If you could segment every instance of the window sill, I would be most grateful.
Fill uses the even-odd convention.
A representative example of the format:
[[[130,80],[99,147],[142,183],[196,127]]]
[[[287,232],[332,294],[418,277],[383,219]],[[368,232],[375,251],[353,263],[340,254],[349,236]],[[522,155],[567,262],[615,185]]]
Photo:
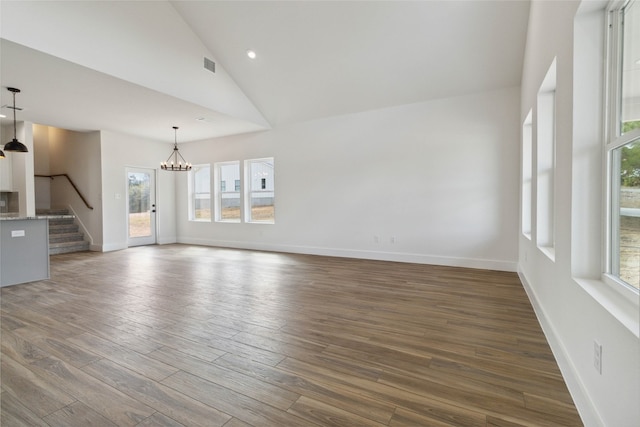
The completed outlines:
[[[555,262],[555,249],[554,247],[546,246],[538,246],[539,250],[548,257],[551,261]]]
[[[204,223],[209,223],[212,221],[209,219],[190,219],[189,222]]]
[[[616,319],[634,334],[636,337],[640,338],[640,295],[632,289],[614,282],[612,279],[606,277],[601,280],[574,278],[574,281],[581,287]]]

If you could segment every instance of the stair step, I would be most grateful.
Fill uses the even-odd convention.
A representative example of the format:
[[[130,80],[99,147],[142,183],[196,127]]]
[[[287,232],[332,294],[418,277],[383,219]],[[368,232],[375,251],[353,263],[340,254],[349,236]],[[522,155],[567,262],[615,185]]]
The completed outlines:
[[[89,242],[83,241],[81,242],[68,242],[54,243],[50,243],[49,248],[49,254],[52,255],[65,253],[85,251],[89,251]]]
[[[69,210],[67,209],[45,209],[47,210],[41,209],[39,209],[35,211],[37,215],[44,215],[42,216],[51,215],[69,215]]]
[[[49,225],[50,227],[56,225],[63,225],[74,224],[75,222],[75,217],[73,216],[67,216],[69,217],[59,218],[50,218],[48,219]]]
[[[49,229],[49,254],[52,255],[75,252],[88,251],[90,243],[84,240],[84,235],[79,231],[79,227],[76,223],[74,215],[69,215],[68,209],[50,209],[48,210],[38,210],[37,214],[41,216],[48,217]]]
[[[55,234],[63,234],[77,232],[79,228],[75,223],[70,223],[72,224],[50,225],[49,228],[49,233],[50,235]]]
[[[49,237],[49,244],[55,243],[70,242],[84,242],[83,233],[77,232],[71,233],[65,233],[51,234]]]

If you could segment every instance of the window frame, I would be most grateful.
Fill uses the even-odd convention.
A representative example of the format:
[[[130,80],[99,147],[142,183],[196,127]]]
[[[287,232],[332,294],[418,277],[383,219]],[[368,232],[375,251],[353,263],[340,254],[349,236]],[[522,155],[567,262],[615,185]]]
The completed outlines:
[[[197,165],[192,165],[192,169],[188,171],[189,201],[189,221],[196,222],[211,222],[212,219],[211,210],[210,208],[210,214],[208,218],[196,218],[196,204],[197,194],[208,194],[209,204],[211,208],[211,164],[199,164]],[[196,186],[195,179],[196,173],[205,168],[209,168],[209,192],[196,193]]]
[[[557,173],[556,169],[557,161],[556,157],[557,145],[556,136],[557,118],[557,58],[554,56],[536,96],[536,115],[532,125],[535,129],[535,178],[536,182],[535,187],[536,212],[535,217],[535,239],[537,248],[548,257],[551,261],[555,262],[556,238],[556,177]]]
[[[215,222],[234,223],[242,223],[243,211],[242,188],[241,179],[242,175],[241,162],[238,160],[231,161],[219,162],[214,163],[214,195],[215,199],[214,210],[215,211],[214,218]],[[223,202],[223,194],[236,194],[237,192],[238,196],[240,213],[238,218],[225,219],[222,214]],[[237,166],[238,172],[238,179],[234,179],[234,190],[232,191],[226,189],[226,183],[224,191],[222,188],[222,167],[232,165]],[[237,181],[240,181],[240,187],[237,191]]]
[[[531,241],[532,239],[532,232],[533,218],[532,214],[533,204],[533,158],[533,111],[530,109],[522,125],[522,145],[521,192],[522,199],[521,204],[522,213],[521,218],[521,231],[524,237]]]
[[[621,152],[621,148],[635,141],[640,142],[640,129],[636,129],[626,133],[622,134],[621,129],[622,111],[622,81],[623,25],[623,10],[630,2],[626,0],[612,1],[606,11],[605,51],[604,102],[604,126],[603,145],[605,202],[604,227],[605,242],[602,280],[622,296],[626,298],[637,298],[640,294],[638,289],[620,278],[619,230],[620,222],[620,177],[619,156]]]
[[[607,226],[609,220],[608,191],[609,175],[607,167],[608,163],[605,150],[608,94],[608,63],[606,59],[609,54],[609,7],[604,5],[596,11],[586,6],[576,14],[574,22],[573,66],[572,70],[573,88],[573,116],[571,236],[571,274],[574,284],[578,286],[603,309],[635,336],[640,338],[640,297],[632,288],[605,276],[606,251],[608,247]],[[593,117],[600,118],[594,122]]]
[[[244,190],[244,220],[246,223],[261,224],[275,224],[275,208],[276,204],[275,187],[275,161],[274,157],[263,157],[265,158],[248,159],[244,161],[244,177],[245,181]],[[273,193],[273,218],[265,220],[254,219],[252,216],[252,195],[255,193]],[[255,186],[259,188],[253,188],[252,169],[251,165],[255,163],[271,163],[273,170],[272,174],[273,178],[273,188],[269,190],[269,186],[265,189],[260,188],[262,181],[259,181]]]

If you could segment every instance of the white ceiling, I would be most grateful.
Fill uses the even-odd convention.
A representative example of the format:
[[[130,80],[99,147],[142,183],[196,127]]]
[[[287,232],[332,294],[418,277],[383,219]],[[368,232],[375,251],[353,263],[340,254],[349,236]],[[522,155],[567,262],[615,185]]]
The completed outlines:
[[[20,88],[16,104],[26,109],[18,114],[18,119],[76,130],[106,129],[163,141],[173,141],[172,125],[180,126],[179,142],[253,131],[326,117],[520,85],[529,9],[528,1],[293,1],[146,1],[36,2],[0,1],[2,49],[0,53],[0,105],[11,103],[7,85]],[[203,69],[203,56],[216,60],[216,75]],[[246,49],[256,50],[258,57],[254,60],[247,59]],[[4,107],[0,113],[11,114]]]

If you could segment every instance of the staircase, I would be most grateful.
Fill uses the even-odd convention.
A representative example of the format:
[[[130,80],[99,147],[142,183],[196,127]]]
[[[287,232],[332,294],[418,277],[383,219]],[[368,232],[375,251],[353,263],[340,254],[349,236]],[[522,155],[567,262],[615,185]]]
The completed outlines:
[[[36,215],[43,216],[48,216],[49,228],[49,254],[52,255],[66,253],[85,251],[89,251],[89,242],[85,241],[82,233],[78,231],[79,227],[75,222],[75,216],[70,214],[68,210],[56,210],[38,211]]]

